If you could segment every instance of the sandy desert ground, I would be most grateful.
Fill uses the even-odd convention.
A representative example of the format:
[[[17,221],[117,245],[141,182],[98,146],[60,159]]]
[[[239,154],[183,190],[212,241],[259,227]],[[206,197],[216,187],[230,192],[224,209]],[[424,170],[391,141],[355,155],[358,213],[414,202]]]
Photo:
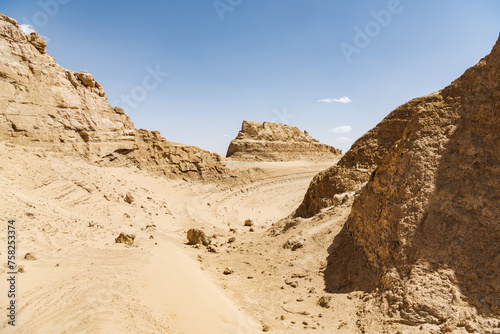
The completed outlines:
[[[318,305],[318,300],[324,293],[324,284],[321,273],[309,270],[318,266],[310,264],[326,259],[325,245],[329,245],[336,231],[331,222],[325,225],[311,223],[306,231],[297,226],[283,234],[278,221],[292,212],[300,202],[313,176],[333,163],[302,162],[254,163],[229,161],[228,166],[235,171],[247,171],[254,181],[240,186],[193,183],[150,176],[138,169],[101,167],[41,150],[25,149],[3,141],[0,145],[0,153],[4,158],[0,162],[2,221],[15,217],[17,224],[19,265],[25,270],[18,277],[18,323],[15,333],[255,333],[267,328],[277,333],[321,332],[328,328],[343,328],[346,334],[356,322],[349,321],[356,309],[346,295],[335,295],[334,307],[325,308]],[[186,231],[191,228],[200,228],[212,237],[216,254],[204,248],[187,245]],[[307,253],[283,248],[287,240],[298,235],[306,241]],[[137,234],[133,247],[115,243],[115,239],[121,232]],[[7,288],[7,267],[3,260],[0,276],[2,292]],[[340,226],[348,210],[337,209],[335,213]],[[2,332],[13,333],[5,318],[2,322]],[[131,194],[135,200],[130,204],[125,201],[126,194]],[[253,227],[243,226],[246,219],[253,219]],[[229,275],[222,274],[228,266],[235,271]],[[6,242],[6,229],[0,235],[2,242]]]

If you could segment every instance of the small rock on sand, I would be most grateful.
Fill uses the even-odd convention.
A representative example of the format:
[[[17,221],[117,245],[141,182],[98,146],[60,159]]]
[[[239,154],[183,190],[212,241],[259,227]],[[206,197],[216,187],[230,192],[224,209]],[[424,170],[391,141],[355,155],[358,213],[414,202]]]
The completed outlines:
[[[303,237],[297,236],[295,236],[291,238],[283,245],[283,248],[287,249],[291,249],[293,251],[304,246],[305,244],[305,240]]]
[[[127,192],[127,193],[124,200],[129,204],[133,203],[135,200],[134,196],[129,192]]]
[[[119,233],[121,234],[116,238],[115,239],[115,243],[123,243],[127,245],[131,246],[134,242],[136,235],[132,234]]]
[[[188,244],[193,245],[199,244],[203,244],[204,246],[208,246],[211,242],[210,238],[201,230],[197,229],[189,229],[187,233]]]
[[[318,301],[318,305],[324,308],[330,308],[330,305],[331,297],[327,296],[321,296]]]
[[[35,255],[32,253],[26,253],[24,257],[25,261],[26,260],[32,261],[37,259]]]
[[[215,253],[219,253],[219,251],[216,247],[212,245],[208,245],[207,249],[209,253],[210,252]]]

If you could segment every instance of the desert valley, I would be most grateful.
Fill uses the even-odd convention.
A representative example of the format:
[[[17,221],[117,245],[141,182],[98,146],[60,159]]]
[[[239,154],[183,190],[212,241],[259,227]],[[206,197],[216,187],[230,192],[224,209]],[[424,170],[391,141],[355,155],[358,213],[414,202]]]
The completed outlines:
[[[0,283],[1,333],[400,333],[500,333],[500,39],[490,53],[443,90],[411,100],[392,111],[345,152],[314,139],[303,129],[278,123],[242,120],[242,129],[229,146],[226,157],[191,146],[170,142],[157,131],[136,129],[125,110],[108,104],[104,88],[91,74],[63,68],[47,53],[45,40],[36,33],[25,34],[15,19],[0,14],[0,243]],[[7,292],[12,271],[16,271],[16,326],[9,325]],[[16,269],[8,268],[8,220],[16,220]]]

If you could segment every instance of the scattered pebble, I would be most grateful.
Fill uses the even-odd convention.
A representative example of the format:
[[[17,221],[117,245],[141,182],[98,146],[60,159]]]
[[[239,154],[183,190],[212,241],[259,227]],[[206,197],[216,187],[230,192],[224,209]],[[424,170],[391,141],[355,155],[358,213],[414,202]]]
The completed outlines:
[[[219,253],[219,250],[215,247],[213,245],[209,245],[207,248],[208,252],[217,253]]]
[[[26,260],[32,261],[37,259],[35,255],[32,253],[26,253],[24,257],[25,261]]]
[[[127,192],[127,194],[126,194],[124,199],[126,203],[130,204],[134,202],[135,200],[134,196],[130,193],[132,192]]]
[[[330,308],[330,304],[331,298],[330,296],[323,296],[321,297],[320,297],[317,304],[322,307],[325,308]]]
[[[290,250],[294,251],[300,248],[304,247],[305,243],[305,239],[303,237],[299,236],[295,236],[291,238],[283,245],[283,248],[288,249],[292,249]]]
[[[300,285],[299,284],[297,281],[287,280],[289,279],[285,280],[285,284],[286,284],[294,288],[296,288]]]

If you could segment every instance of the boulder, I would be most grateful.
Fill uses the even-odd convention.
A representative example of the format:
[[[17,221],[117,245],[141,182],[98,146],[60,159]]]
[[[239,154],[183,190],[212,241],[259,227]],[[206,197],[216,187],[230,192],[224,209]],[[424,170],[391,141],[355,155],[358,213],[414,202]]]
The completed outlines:
[[[205,246],[208,246],[211,242],[210,238],[205,234],[205,232],[199,229],[193,229],[195,228],[188,230],[187,234],[188,244],[192,245],[201,244]]]

